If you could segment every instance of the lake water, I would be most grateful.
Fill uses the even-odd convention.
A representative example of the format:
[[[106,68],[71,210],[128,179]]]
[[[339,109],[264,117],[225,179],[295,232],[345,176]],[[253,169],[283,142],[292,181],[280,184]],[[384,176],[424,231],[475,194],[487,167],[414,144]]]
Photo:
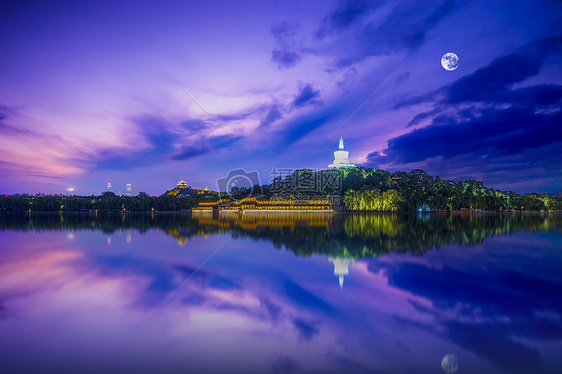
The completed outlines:
[[[562,361],[562,216],[558,214],[348,214],[272,214],[267,216],[154,214],[95,215],[81,214],[33,214],[25,216],[0,215],[0,371],[6,373],[460,373],[561,373]]]

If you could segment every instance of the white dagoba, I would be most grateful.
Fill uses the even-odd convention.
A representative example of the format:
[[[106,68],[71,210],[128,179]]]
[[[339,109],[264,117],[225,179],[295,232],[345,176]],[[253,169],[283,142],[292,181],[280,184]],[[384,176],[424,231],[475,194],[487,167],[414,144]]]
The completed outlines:
[[[341,258],[343,257],[331,258],[330,256],[329,260],[334,263],[334,275],[338,276],[339,277],[339,281],[340,289],[344,288],[343,287],[344,277],[349,274],[349,272],[348,268],[350,263],[351,263],[351,259],[349,258]]]
[[[356,165],[349,161],[348,156],[349,152],[344,150],[343,137],[340,137],[339,144],[339,148],[338,150],[334,152],[334,162],[328,166],[333,169],[336,168],[344,168],[355,167]]]

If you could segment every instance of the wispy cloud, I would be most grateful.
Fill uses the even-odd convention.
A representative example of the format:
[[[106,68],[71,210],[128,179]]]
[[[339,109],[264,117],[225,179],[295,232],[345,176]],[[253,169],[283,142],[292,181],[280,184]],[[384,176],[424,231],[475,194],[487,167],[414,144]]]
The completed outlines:
[[[313,88],[311,84],[304,84],[299,87],[299,91],[292,102],[292,106],[298,108],[303,107],[308,105],[317,104],[321,103],[320,98],[320,91]]]
[[[275,40],[276,44],[271,56],[271,60],[276,64],[279,69],[287,69],[295,66],[300,61],[301,57],[297,50],[297,43],[296,39],[299,28],[299,24],[292,22],[286,21],[275,25],[271,28],[271,32]]]
[[[329,35],[332,35],[347,29],[354,23],[361,19],[378,7],[382,5],[382,2],[355,0],[340,1],[340,5],[333,11],[326,16],[316,33],[317,38],[322,39]]]
[[[315,35],[321,40],[326,39],[325,47],[314,47],[315,52],[334,56],[336,68],[342,69],[356,64],[372,56],[383,56],[403,50],[410,52],[417,50],[425,43],[427,33],[436,27],[455,7],[455,1],[447,0],[435,7],[430,7],[425,3],[402,2],[395,6],[383,17],[366,17],[375,12],[381,3],[371,3],[356,1],[345,2],[325,19]]]

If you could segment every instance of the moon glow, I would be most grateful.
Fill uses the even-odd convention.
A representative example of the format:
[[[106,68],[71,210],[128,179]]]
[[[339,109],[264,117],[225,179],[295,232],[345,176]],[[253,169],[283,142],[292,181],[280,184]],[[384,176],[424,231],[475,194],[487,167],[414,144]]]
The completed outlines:
[[[441,364],[442,370],[446,373],[450,374],[451,373],[455,373],[458,369],[458,359],[456,355],[452,354],[448,354],[442,358]]]
[[[459,62],[459,57],[454,53],[450,52],[444,54],[441,59],[441,63],[442,67],[446,70],[451,71],[455,70],[458,66]]]

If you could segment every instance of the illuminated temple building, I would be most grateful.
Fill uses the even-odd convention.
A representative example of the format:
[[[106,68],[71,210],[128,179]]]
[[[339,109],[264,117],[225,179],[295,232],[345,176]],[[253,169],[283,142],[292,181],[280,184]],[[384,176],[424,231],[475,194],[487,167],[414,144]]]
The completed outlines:
[[[355,167],[356,165],[349,161],[348,154],[349,156],[349,152],[344,149],[343,137],[340,137],[339,144],[339,149],[334,152],[334,160],[332,164],[328,165],[331,169],[347,168]]]
[[[178,197],[185,197],[201,195],[206,196],[215,196],[219,193],[212,191],[207,187],[203,189],[195,189],[188,185],[186,181],[180,180],[177,184],[175,188],[168,191],[167,190],[165,194]]]
[[[332,208],[331,203],[327,200],[310,200],[302,201],[292,200],[265,200],[253,198],[246,198],[239,200],[230,200],[230,198],[223,198],[217,201],[207,202],[199,202],[197,207],[192,208],[192,212],[259,212],[292,211],[308,212],[313,211],[322,211],[331,212]]]

